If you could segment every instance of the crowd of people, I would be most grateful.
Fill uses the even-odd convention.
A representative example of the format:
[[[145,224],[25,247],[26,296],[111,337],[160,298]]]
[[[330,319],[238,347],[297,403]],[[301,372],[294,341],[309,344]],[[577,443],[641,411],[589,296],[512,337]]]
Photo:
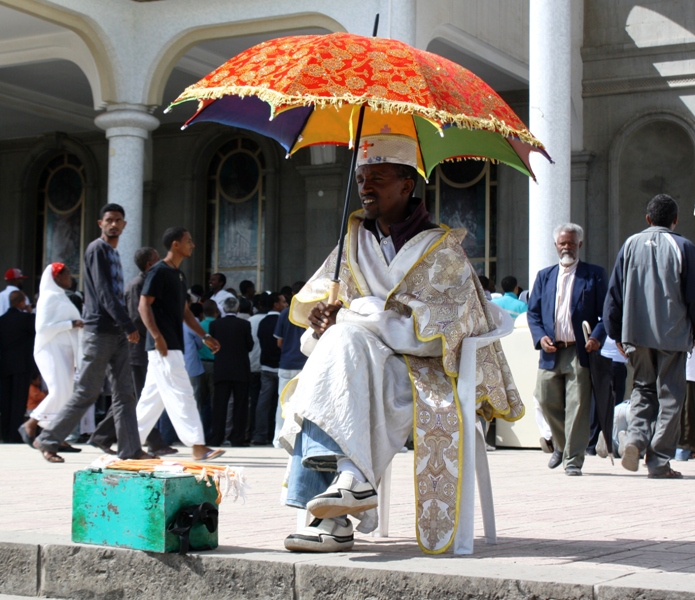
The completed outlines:
[[[610,278],[602,267],[579,260],[584,230],[573,222],[558,226],[553,234],[559,262],[539,271],[529,296],[512,275],[502,278],[500,294],[489,279],[476,275],[462,248],[464,230],[450,230],[431,223],[424,202],[415,196],[418,163],[416,142],[406,136],[383,134],[362,138],[355,175],[363,210],[351,215],[342,256],[335,250],[308,282],[259,294],[248,280],[231,289],[223,272],[210,275],[207,294],[200,284],[189,287],[180,265],[196,248],[189,232],[183,227],[168,228],[163,237],[164,259],[155,248],[141,248],[133,256],[140,275],[125,284],[117,242],[126,224],[124,208],[108,203],[100,212],[101,235],[87,247],[82,276],[84,298],[77,294],[69,268],[60,262],[45,266],[34,311],[22,289],[25,276],[15,267],[6,272],[7,287],[0,295],[0,431],[4,442],[27,442],[52,463],[65,462],[60,453],[80,450],[68,442],[77,430],[102,451],[130,459],[174,454],[180,444],[190,447],[194,459],[204,461],[222,456],[224,446],[277,446],[291,455],[286,477],[286,505],[310,511],[315,520],[285,539],[285,548],[295,551],[336,551],[353,547],[353,520],[362,533],[376,528],[377,487],[384,471],[412,434],[414,438],[418,541],[434,553],[450,545],[454,534],[460,460],[461,425],[457,416],[455,383],[464,337],[483,335],[496,327],[488,302],[495,303],[516,319],[525,318],[540,359],[534,396],[543,449],[551,453],[548,468],[562,466],[568,476],[581,476],[586,452],[605,456],[610,445],[626,470],[637,471],[644,456],[650,479],[681,479],[669,461],[695,450],[695,364],[686,361],[695,329],[695,245],[675,233],[679,208],[670,196],[658,195],[646,207],[647,228],[624,242]],[[525,413],[499,341],[477,351],[476,360],[485,367],[475,389],[481,418],[514,420]],[[601,355],[611,374],[602,391],[616,407],[613,428],[597,419],[596,357]],[[108,396],[111,404],[98,424],[89,415],[100,396]],[[629,403],[624,402],[627,362],[635,373]],[[332,274],[340,260],[340,282]],[[447,484],[438,485],[445,466]]]
[[[225,453],[219,446],[271,445],[282,422],[279,389],[300,370],[306,357],[299,352],[298,327],[287,320],[287,308],[293,293],[303,286],[303,281],[275,292],[256,293],[253,282],[240,281],[239,292],[227,286],[225,274],[215,273],[209,279],[207,295],[199,284],[188,287],[180,265],[195,249],[190,233],[181,227],[168,228],[163,237],[164,259],[154,247],[139,248],[133,258],[140,274],[124,285],[117,241],[126,225],[124,209],[117,205],[105,205],[97,222],[103,234],[89,245],[84,258],[84,297],[72,291],[74,279],[67,265],[51,262],[43,272],[33,310],[22,290],[26,277],[15,267],[6,272],[7,285],[0,298],[8,307],[0,318],[0,416],[2,440],[7,443],[26,443],[39,450],[50,463],[64,462],[61,453],[81,451],[68,440],[81,440],[122,459],[145,458],[178,453],[177,445],[190,446],[195,460],[210,460]],[[95,418],[95,404],[102,404],[101,414]]]

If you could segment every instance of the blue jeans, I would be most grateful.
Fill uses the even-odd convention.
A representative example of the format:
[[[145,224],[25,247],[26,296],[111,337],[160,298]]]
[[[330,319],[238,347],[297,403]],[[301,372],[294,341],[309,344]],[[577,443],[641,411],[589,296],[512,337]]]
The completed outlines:
[[[296,438],[288,482],[286,505],[304,509],[308,501],[328,488],[332,481],[337,467],[337,460],[346,456],[336,442],[314,423],[305,419],[303,423],[302,432]]]

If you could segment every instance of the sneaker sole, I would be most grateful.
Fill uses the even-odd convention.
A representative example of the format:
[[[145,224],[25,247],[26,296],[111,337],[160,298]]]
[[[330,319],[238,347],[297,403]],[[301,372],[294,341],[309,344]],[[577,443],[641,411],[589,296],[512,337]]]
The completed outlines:
[[[314,517],[321,519],[330,519],[347,515],[353,515],[378,507],[378,502],[375,496],[373,502],[364,503],[360,503],[359,506],[355,505],[336,504],[334,499],[320,500],[313,501],[307,504],[307,508]]]
[[[320,536],[304,536],[300,534],[294,534],[285,538],[284,545],[287,550],[298,552],[317,552],[322,553],[349,550],[354,546],[354,536],[336,537],[330,535]]]
[[[627,470],[634,472],[637,472],[639,467],[640,455],[639,449],[633,444],[627,444],[625,447],[623,456],[621,462],[622,466]]]

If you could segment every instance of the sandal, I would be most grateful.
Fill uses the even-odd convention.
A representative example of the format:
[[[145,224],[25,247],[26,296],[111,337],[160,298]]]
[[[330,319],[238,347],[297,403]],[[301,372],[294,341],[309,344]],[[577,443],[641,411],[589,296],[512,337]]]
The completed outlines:
[[[49,451],[45,450],[41,450],[42,455],[44,459],[50,463],[65,463],[64,459],[56,453]]]
[[[92,446],[98,449],[99,449],[106,454],[111,455],[115,455],[118,453],[110,448],[110,447],[95,441],[89,441],[88,443]]]
[[[661,473],[649,473],[647,478],[656,479],[683,479],[682,473],[669,468],[668,471]]]
[[[225,453],[225,450],[219,449],[211,449],[205,454],[200,458],[193,457],[195,461],[204,461],[211,460],[217,458],[221,456]]]

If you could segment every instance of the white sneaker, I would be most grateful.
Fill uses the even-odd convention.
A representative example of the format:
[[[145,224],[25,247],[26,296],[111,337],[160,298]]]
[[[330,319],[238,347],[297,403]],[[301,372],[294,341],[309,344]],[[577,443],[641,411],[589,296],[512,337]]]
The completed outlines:
[[[602,458],[606,458],[608,455],[607,447],[605,439],[603,432],[600,432],[598,440],[596,444],[595,450],[597,455]]]
[[[291,551],[306,552],[333,552],[352,549],[354,543],[353,526],[349,519],[344,517],[336,519],[315,519],[310,525],[286,538],[284,542],[285,548]]]
[[[378,498],[376,490],[368,483],[363,483],[356,480],[352,474],[347,472],[342,472],[337,475],[333,482],[324,493],[317,495],[307,503],[307,508],[317,519],[329,519],[346,515],[359,513],[374,508],[378,505]]]

